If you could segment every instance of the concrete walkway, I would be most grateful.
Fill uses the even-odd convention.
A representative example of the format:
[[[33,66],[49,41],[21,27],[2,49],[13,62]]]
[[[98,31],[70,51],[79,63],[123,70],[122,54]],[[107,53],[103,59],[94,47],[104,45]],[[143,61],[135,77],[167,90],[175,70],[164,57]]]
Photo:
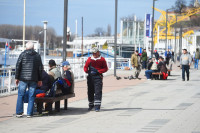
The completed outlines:
[[[117,80],[112,76],[108,76],[104,78],[104,90],[102,108],[100,112],[93,112],[95,111],[88,112],[87,109],[86,89],[86,82],[84,81],[77,83],[76,88],[76,98],[72,100],[67,111],[61,110],[61,113],[56,113],[50,116],[46,116],[29,118],[24,117],[22,118],[17,118],[13,117],[7,120],[0,121],[0,133],[9,132],[17,133],[26,132],[40,133],[38,132],[59,133],[67,132],[70,133],[122,133],[120,132],[132,133],[200,133],[200,89],[199,84],[200,78],[200,70],[191,70],[190,81],[181,81],[181,71],[175,69],[167,80],[156,80],[148,81],[144,79],[140,80],[131,80],[125,79]],[[129,75],[130,71],[119,71],[118,74],[122,76]],[[1,113],[8,102],[4,102],[3,107],[1,102]],[[144,72],[144,70],[141,74],[143,79]],[[14,96],[9,98],[14,99]],[[14,105],[16,104],[16,100]]]

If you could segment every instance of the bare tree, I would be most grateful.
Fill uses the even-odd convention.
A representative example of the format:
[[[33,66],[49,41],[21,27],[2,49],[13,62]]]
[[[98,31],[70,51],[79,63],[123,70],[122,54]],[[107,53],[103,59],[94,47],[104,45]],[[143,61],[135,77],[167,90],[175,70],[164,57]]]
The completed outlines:
[[[180,13],[181,14],[182,13],[184,8],[185,8],[187,3],[186,2],[185,0],[176,0],[175,4],[176,5],[171,7],[174,8],[176,13]]]
[[[98,36],[104,36],[105,34],[105,32],[103,28],[99,27],[95,29],[95,35]]]

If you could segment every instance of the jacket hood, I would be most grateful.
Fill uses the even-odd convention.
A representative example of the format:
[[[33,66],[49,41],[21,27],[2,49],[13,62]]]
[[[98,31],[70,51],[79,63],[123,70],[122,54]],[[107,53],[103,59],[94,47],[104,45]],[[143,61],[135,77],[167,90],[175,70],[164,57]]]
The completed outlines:
[[[24,51],[26,54],[33,55],[37,54],[37,52],[33,49],[29,49]]]

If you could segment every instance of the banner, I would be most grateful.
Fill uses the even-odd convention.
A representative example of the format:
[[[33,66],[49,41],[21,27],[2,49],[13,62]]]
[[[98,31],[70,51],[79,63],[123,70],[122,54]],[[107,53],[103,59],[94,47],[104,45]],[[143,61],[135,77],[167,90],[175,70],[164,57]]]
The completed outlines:
[[[151,15],[150,14],[146,14],[146,37],[151,37]]]

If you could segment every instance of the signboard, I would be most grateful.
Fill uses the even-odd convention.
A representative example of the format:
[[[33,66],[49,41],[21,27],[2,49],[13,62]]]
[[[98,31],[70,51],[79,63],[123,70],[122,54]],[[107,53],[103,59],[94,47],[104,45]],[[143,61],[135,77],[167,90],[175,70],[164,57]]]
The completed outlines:
[[[146,37],[150,37],[151,35],[150,36],[151,30],[151,15],[150,14],[146,14]]]

